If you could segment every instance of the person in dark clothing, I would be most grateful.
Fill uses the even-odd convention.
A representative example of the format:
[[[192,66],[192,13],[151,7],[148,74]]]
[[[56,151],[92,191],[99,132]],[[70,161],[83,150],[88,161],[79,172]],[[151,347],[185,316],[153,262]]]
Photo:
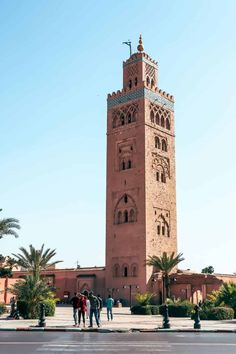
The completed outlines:
[[[92,291],[89,294],[90,308],[90,326],[88,327],[93,327],[93,314],[95,317],[96,323],[98,327],[100,327],[99,320],[98,321],[98,316],[99,302],[96,296],[95,297]]]
[[[101,323],[101,319],[100,316],[103,306],[103,301],[99,293],[97,296],[98,301],[99,301],[98,316],[99,323]]]
[[[87,309],[86,302],[86,297],[82,294],[80,294],[79,297],[79,306],[78,319],[79,317],[78,323],[80,327],[81,317],[82,315],[83,323],[83,327],[85,327],[85,314]]]
[[[77,326],[78,322],[78,316],[79,300],[79,296],[78,298],[77,293],[74,293],[74,297],[72,297],[72,299],[70,301],[71,305],[72,303],[73,309],[73,316],[75,324],[74,326]]]

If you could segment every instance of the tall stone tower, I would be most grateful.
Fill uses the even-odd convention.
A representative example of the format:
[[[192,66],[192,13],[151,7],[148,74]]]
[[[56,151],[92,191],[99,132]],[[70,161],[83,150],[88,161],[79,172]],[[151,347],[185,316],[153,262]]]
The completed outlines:
[[[107,185],[106,208],[106,287],[120,292],[114,296],[128,299],[130,288],[139,287],[139,291],[143,292],[150,290],[152,278],[152,268],[144,265],[148,255],[160,255],[165,251],[169,253],[177,251],[176,216],[175,146],[174,123],[174,97],[158,88],[158,69],[157,62],[144,52],[141,35],[139,38],[138,51],[123,63],[123,89],[108,95],[107,132]]]

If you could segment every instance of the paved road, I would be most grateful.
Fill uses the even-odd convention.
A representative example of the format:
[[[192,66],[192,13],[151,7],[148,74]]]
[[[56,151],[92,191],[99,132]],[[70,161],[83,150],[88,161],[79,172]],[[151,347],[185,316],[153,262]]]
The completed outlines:
[[[106,353],[110,354],[117,353],[127,354],[140,353],[162,353],[191,354],[236,354],[236,334],[225,333],[129,333],[64,333],[57,332],[51,333],[47,332],[43,333],[21,332],[0,332],[0,354],[40,354],[83,353],[97,353],[101,354]]]

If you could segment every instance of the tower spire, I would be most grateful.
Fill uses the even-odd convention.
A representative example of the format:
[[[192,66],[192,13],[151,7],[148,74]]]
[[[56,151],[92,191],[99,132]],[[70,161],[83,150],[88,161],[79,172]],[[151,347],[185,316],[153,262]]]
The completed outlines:
[[[142,36],[140,33],[139,42],[139,46],[138,44],[137,49],[139,52],[143,52],[144,50],[143,44],[142,41]]]

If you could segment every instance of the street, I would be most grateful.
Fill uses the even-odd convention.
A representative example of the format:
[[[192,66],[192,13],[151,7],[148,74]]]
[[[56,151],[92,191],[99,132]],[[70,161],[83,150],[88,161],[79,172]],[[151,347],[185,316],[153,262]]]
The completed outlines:
[[[36,353],[41,354],[51,353],[55,354],[64,353],[122,353],[126,354],[139,353],[153,353],[200,354],[232,354],[236,352],[236,334],[232,333],[138,333],[83,333],[47,332],[43,333],[21,332],[0,332],[0,354],[32,354]]]

